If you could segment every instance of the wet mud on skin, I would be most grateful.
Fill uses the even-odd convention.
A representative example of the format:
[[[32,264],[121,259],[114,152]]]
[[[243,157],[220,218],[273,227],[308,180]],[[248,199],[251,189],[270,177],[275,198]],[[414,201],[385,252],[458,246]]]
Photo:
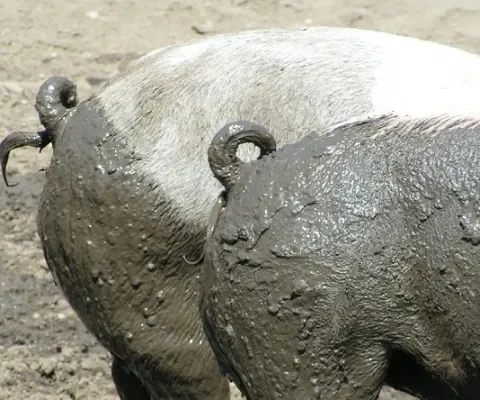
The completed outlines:
[[[251,399],[304,398],[359,400],[375,400],[384,381],[430,400],[477,400],[480,389],[478,378],[480,371],[480,317],[477,295],[480,285],[478,269],[480,236],[477,227],[479,216],[478,167],[479,127],[438,129],[438,136],[430,136],[426,129],[441,124],[422,122],[414,127],[389,123],[389,117],[340,127],[326,135],[303,139],[245,167],[243,171],[233,169],[231,181],[237,181],[228,192],[226,205],[206,249],[202,278],[202,315],[206,322],[207,332],[224,369]],[[215,158],[212,170],[226,182],[219,156]]]
[[[99,89],[100,84],[126,66],[130,60],[157,47],[217,33],[238,31],[244,29],[301,24],[318,24],[341,25],[380,30],[434,40],[478,53],[480,4],[467,0],[410,0],[393,2],[358,0],[305,0],[297,1],[273,0],[265,2],[246,0],[198,0],[150,2],[144,7],[138,7],[135,2],[86,0],[81,2],[61,0],[54,10],[48,0],[2,0],[0,4],[0,139],[16,130],[37,131],[41,128],[33,104],[40,85],[46,77],[54,75],[68,76],[77,84],[80,102]],[[0,184],[0,273],[0,400],[20,399],[33,400],[118,400],[110,375],[111,357],[86,330],[66,301],[47,270],[36,230],[36,211],[45,175],[37,170],[48,166],[52,147],[46,147],[40,155],[37,149],[23,149],[12,152],[9,162],[9,180],[21,183],[10,190]],[[412,398],[387,389],[382,392],[381,400]]]
[[[228,397],[228,382],[221,377],[216,361],[203,334],[197,300],[199,267],[185,268],[180,254],[194,242],[199,248],[204,231],[192,225],[186,229],[190,234],[178,231],[180,215],[159,191],[143,179],[136,169],[137,154],[125,150],[125,145],[103,117],[103,110],[91,99],[77,106],[62,134],[57,140],[51,164],[46,173],[47,180],[41,198],[38,216],[39,233],[45,250],[47,262],[55,279],[84,323],[113,355],[124,361],[137,376],[163,398],[203,398],[223,400]],[[191,384],[192,393],[185,393],[185,380]],[[198,362],[192,365],[192,358]]]

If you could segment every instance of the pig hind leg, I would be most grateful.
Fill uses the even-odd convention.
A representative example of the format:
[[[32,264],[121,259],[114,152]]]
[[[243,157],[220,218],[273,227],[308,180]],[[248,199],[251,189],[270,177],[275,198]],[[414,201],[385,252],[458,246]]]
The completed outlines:
[[[121,400],[152,400],[144,386],[140,380],[128,367],[125,363],[118,358],[114,357],[111,370],[113,380],[117,391]]]

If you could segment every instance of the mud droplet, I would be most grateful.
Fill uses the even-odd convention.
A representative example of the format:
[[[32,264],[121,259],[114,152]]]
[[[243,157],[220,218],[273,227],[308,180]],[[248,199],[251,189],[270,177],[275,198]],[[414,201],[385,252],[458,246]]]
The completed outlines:
[[[480,223],[478,218],[476,214],[472,213],[467,215],[462,215],[460,218],[460,225],[464,232],[462,236],[462,239],[476,246],[480,244]]]
[[[131,342],[133,338],[133,334],[131,332],[127,332],[125,335],[125,337],[127,340],[127,341]]]
[[[148,317],[146,321],[148,326],[152,327],[155,326],[157,321],[157,317],[154,315],[152,315]]]
[[[88,246],[93,246],[93,242],[91,240],[87,240],[87,242],[86,242]]]
[[[77,178],[78,181],[80,181],[84,178],[83,177],[82,175],[78,175]]]
[[[114,174],[117,170],[118,169],[114,167],[110,167],[107,171],[107,174],[110,175]]]
[[[156,265],[154,263],[150,262],[147,265],[147,269],[152,272],[156,270]]]
[[[267,310],[270,315],[274,316],[278,314],[280,307],[277,305],[271,305],[267,307]]]
[[[297,351],[299,354],[303,354],[305,352],[306,348],[306,343],[303,341],[302,341],[298,343],[297,347]]]
[[[293,361],[294,367],[297,371],[300,367],[301,361],[299,357],[295,356],[294,357]]]
[[[157,294],[156,299],[157,297],[157,301],[160,305],[161,304],[163,303],[165,299],[165,295],[163,291],[159,291]]]
[[[134,289],[138,289],[140,286],[142,282],[141,282],[140,278],[136,277],[131,280],[131,285]]]
[[[115,245],[116,243],[116,235],[112,232],[108,232],[107,236],[107,240],[110,245]]]
[[[147,318],[153,314],[152,310],[147,307],[143,308],[143,315],[146,319]]]
[[[228,340],[230,345],[234,345],[232,344],[235,343],[235,333],[233,328],[229,323],[225,328],[226,334],[227,332]]]
[[[94,281],[97,281],[100,275],[100,273],[98,269],[94,269],[91,271],[91,275]]]
[[[441,199],[436,199],[434,203],[434,206],[435,208],[440,210],[443,209],[443,206],[440,200]]]

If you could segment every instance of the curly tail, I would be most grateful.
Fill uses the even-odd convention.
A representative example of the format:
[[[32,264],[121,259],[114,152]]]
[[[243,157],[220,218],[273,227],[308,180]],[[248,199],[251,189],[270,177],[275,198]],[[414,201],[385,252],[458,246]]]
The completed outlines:
[[[66,77],[55,76],[47,79],[41,86],[37,94],[36,99],[35,108],[39,115],[40,121],[47,131],[54,132],[57,124],[67,113],[67,110],[76,106],[77,104],[77,94],[76,85]],[[50,140],[55,141],[54,136]]]
[[[239,146],[245,143],[252,143],[260,149],[260,158],[275,151],[276,149],[276,142],[274,138],[265,127],[253,122],[240,120],[228,124],[220,129],[213,139],[208,150],[208,160],[212,171],[216,179],[224,186],[227,191],[238,182],[243,165],[242,160],[238,158],[236,154]]]
[[[50,143],[55,144],[56,136],[60,134],[63,130],[63,124],[59,124],[60,120],[64,120],[69,110],[77,105],[77,96],[76,85],[66,77],[55,76],[44,81],[39,90],[36,97],[35,109],[37,110],[41,124],[44,126],[45,130],[38,132],[14,132],[5,137],[0,144],[0,163],[2,171],[2,176],[7,187],[15,186],[19,183],[9,184],[7,177],[7,165],[10,152],[14,149],[28,146],[40,148],[40,151]]]

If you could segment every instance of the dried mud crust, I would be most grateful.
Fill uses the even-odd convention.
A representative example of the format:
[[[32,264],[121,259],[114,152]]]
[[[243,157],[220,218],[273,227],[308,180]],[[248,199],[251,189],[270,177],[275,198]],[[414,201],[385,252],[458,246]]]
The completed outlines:
[[[1,0],[0,5],[0,140],[13,130],[32,130],[40,128],[33,104],[37,90],[44,79],[54,74],[66,75],[77,83],[81,100],[97,89],[99,85],[123,68],[133,59],[157,47],[213,34],[265,27],[304,25],[339,25],[381,30],[439,41],[479,53],[480,18],[480,3],[472,0],[395,0],[386,2],[379,0],[266,0],[261,2],[250,0],[194,0],[147,2],[116,0],[85,0],[80,2],[36,0]],[[52,149],[47,148],[40,154],[34,149],[18,150],[11,155],[9,165],[10,179],[22,182],[11,190],[0,184],[0,400],[118,399],[110,378],[110,357],[81,324],[56,286],[46,268],[36,231],[36,207],[45,176],[37,170],[48,165]],[[380,398],[405,400],[413,398],[385,388]],[[237,392],[232,397],[240,398]]]

